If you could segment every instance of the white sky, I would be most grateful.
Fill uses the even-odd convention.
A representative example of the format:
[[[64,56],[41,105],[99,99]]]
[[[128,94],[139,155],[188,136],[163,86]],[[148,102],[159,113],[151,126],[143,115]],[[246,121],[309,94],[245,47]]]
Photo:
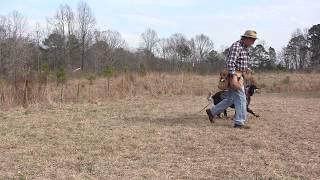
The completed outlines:
[[[201,33],[208,35],[214,42],[216,51],[222,48],[228,46],[233,42],[239,39],[241,34],[248,29],[253,29],[257,31],[260,39],[265,41],[268,46],[272,46],[278,50],[282,47],[286,45],[291,36],[292,32],[299,28],[304,29],[320,23],[320,0],[240,0],[236,1],[200,0],[106,0],[102,1],[96,0],[85,0],[92,9],[97,20],[97,26],[99,30],[103,30],[110,29],[119,31],[129,44],[129,46],[134,48],[139,46],[140,38],[140,34],[148,28],[151,28],[157,31],[159,37],[168,37],[174,33],[182,33],[189,38]],[[27,18],[30,27],[37,22],[45,23],[47,17],[52,17],[60,4],[68,4],[75,10],[79,1],[77,0],[11,0],[2,2],[0,8],[0,15],[6,15],[15,10],[17,10]]]

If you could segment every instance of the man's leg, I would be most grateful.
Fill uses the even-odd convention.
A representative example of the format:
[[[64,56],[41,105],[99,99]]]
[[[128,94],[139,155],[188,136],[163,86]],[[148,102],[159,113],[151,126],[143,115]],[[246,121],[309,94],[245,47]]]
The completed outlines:
[[[235,107],[235,116],[234,121],[235,125],[244,125],[246,118],[247,111],[246,108],[246,97],[244,87],[243,87],[239,90],[231,90],[233,91],[233,95]]]
[[[221,113],[231,105],[233,104],[233,97],[229,89],[229,92],[228,92],[226,97],[219,103],[211,108],[210,110],[213,116],[214,117],[219,114]]]

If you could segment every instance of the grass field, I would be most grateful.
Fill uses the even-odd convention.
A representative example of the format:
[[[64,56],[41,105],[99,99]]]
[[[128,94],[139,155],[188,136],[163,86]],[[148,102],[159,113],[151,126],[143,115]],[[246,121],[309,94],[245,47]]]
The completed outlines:
[[[204,96],[187,95],[135,96],[89,104],[55,103],[44,105],[33,105],[26,109],[15,108],[5,111],[0,111],[0,179],[219,179],[223,178],[246,179],[262,179],[266,178],[281,179],[320,179],[320,136],[319,132],[320,128],[320,96],[320,92],[292,93],[269,93],[263,92],[252,97],[251,108],[262,117],[258,118],[249,115],[246,129],[233,129],[231,119],[222,119],[211,125],[204,112],[197,113],[207,102]],[[233,110],[229,110],[229,116],[233,117]]]

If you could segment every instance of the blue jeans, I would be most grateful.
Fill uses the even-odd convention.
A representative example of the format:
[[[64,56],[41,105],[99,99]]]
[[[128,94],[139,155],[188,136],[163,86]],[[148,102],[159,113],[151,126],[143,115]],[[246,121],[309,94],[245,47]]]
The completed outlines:
[[[235,112],[234,123],[238,125],[244,125],[246,118],[247,109],[246,108],[246,97],[244,88],[243,86],[240,90],[236,90],[230,89],[228,91],[225,99],[215,106],[211,108],[212,115],[215,117],[217,115],[221,113],[226,109],[233,104],[235,105]]]

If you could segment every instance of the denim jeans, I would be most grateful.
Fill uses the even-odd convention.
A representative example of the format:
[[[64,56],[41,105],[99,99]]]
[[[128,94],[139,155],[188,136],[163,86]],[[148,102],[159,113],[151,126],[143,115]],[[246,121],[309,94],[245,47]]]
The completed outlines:
[[[243,86],[240,90],[237,90],[229,89],[227,93],[226,94],[226,98],[215,106],[211,108],[212,115],[215,117],[217,115],[221,113],[226,109],[233,104],[235,105],[235,112],[234,123],[238,125],[244,125],[246,118],[247,109],[246,108],[246,99],[245,90]]]

